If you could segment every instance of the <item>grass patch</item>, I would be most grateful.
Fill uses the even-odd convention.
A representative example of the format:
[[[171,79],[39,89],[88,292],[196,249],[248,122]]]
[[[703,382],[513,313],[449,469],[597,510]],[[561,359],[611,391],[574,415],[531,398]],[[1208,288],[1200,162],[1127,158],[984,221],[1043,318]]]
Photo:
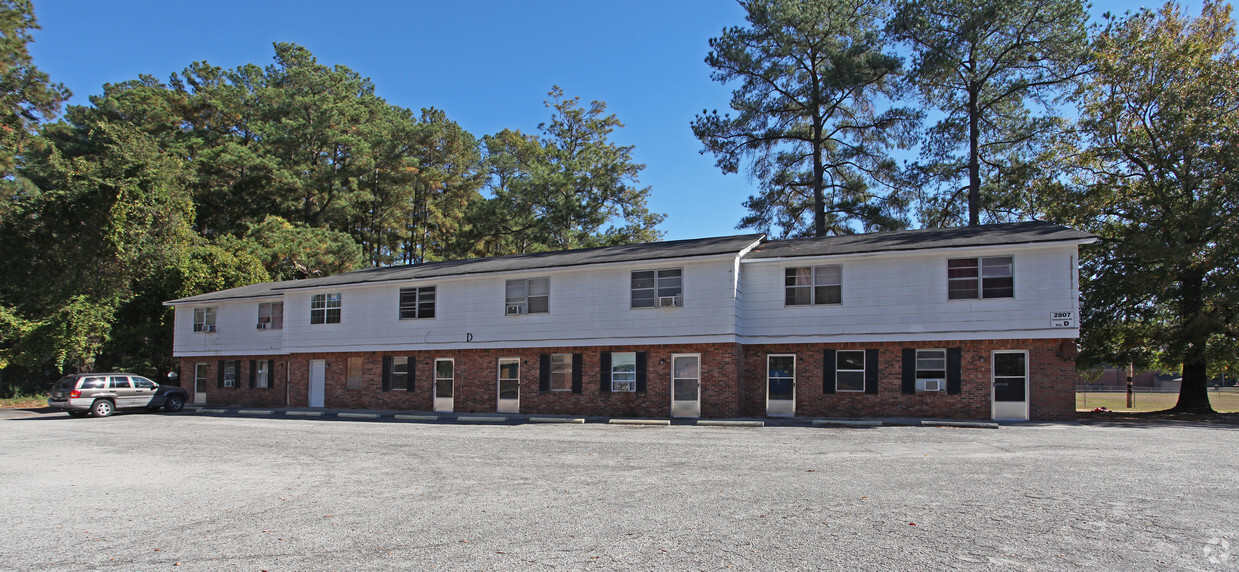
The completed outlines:
[[[1078,411],[1091,411],[1096,408],[1103,407],[1115,412],[1149,412],[1169,409],[1177,403],[1179,393],[1135,393],[1133,397],[1133,408],[1126,407],[1126,393],[1076,392],[1076,407]],[[1228,413],[1239,412],[1239,390],[1228,388],[1221,391],[1210,390],[1208,393],[1211,405],[1215,411]]]
[[[13,397],[0,398],[0,409],[18,409],[39,408],[47,406],[48,394],[23,395],[19,394]]]

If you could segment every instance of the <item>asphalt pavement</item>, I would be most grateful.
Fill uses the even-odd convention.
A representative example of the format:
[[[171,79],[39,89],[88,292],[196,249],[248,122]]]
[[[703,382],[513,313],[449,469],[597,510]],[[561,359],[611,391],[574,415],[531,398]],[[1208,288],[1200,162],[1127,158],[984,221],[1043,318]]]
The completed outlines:
[[[994,429],[890,426],[868,428],[793,426],[751,427],[387,422],[181,414],[123,414],[104,419],[72,419],[63,413],[7,412],[0,414],[0,527],[0,569],[245,570],[682,570],[771,569],[950,570],[1239,570],[1239,452],[1237,427],[1196,424],[1026,424]]]

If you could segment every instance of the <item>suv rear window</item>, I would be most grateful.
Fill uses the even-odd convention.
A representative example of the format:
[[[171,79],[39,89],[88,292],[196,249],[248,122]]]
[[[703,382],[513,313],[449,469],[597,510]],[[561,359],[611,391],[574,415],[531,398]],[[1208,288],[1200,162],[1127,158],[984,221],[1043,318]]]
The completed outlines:
[[[105,378],[101,377],[87,377],[89,378],[84,378],[79,389],[103,389],[105,386]]]
[[[124,388],[131,388],[128,377],[111,377],[111,389]]]
[[[71,376],[60,379],[55,385],[53,389],[56,390],[70,390],[74,389],[77,379],[76,377]]]

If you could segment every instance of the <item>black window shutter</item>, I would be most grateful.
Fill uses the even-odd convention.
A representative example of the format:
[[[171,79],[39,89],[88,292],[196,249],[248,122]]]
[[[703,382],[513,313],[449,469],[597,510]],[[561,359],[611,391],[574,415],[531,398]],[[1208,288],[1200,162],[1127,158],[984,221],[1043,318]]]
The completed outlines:
[[[415,385],[415,373],[416,369],[415,364],[415,356],[409,355],[407,358],[407,370],[406,387],[408,392],[414,391]]]
[[[549,393],[551,389],[551,354],[540,354],[539,359],[539,393]]]
[[[865,393],[870,394],[879,394],[879,349],[865,349]]]
[[[609,393],[611,390],[611,356],[609,352],[602,352],[600,355],[600,391],[604,393]]]
[[[636,352],[636,389],[637,393],[647,393],[647,352]]]
[[[832,394],[836,393],[836,385],[835,381],[836,375],[836,350],[830,349],[823,350],[823,372],[822,389],[824,394]]]
[[[947,351],[947,394],[960,394],[962,391],[962,353],[961,348],[949,348]]]
[[[249,360],[249,388],[253,389],[256,385],[257,360]]]
[[[218,363],[217,373],[218,383],[218,388],[222,389],[224,388],[225,370],[225,360],[219,360]]]
[[[391,390],[391,379],[392,357],[385,354],[382,358],[381,389],[382,391],[386,392]]]
[[[583,389],[583,355],[578,353],[573,355],[572,360],[572,385],[571,390],[573,394],[581,394]]]
[[[916,350],[913,348],[906,348],[902,350],[902,394],[916,394]]]

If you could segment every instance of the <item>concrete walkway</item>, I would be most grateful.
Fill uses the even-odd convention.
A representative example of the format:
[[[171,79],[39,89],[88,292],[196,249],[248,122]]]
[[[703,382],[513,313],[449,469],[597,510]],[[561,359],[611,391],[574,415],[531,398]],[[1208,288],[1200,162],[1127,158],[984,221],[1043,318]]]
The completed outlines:
[[[869,428],[885,426],[914,426],[989,429],[996,429],[1013,423],[988,421],[939,420],[914,418],[812,418],[808,417],[713,419],[679,418],[631,418],[534,414],[477,413],[309,408],[271,408],[186,405],[184,413],[203,415],[389,422],[404,422],[470,424],[515,424],[538,423],[633,425],[642,426],[682,426],[686,425],[746,427],[787,426],[837,428]]]

